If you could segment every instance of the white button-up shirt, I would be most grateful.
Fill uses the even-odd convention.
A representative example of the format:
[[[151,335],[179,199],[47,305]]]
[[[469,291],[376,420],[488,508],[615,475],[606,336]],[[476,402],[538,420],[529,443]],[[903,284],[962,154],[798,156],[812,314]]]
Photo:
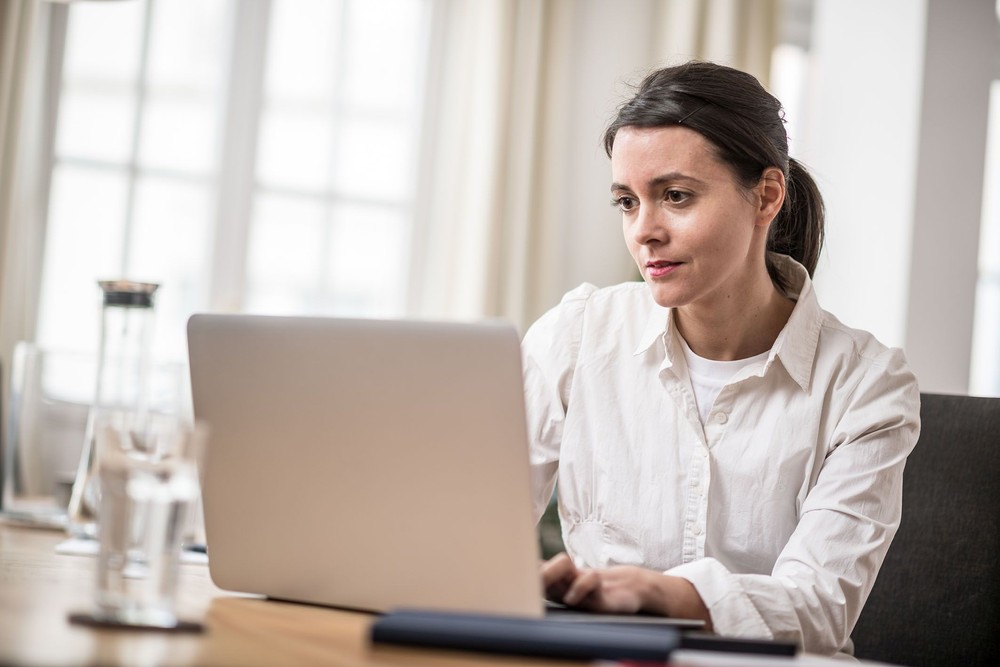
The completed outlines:
[[[700,420],[671,311],[656,305],[643,282],[598,289],[587,284],[574,290],[530,328],[522,341],[536,513],[540,518],[557,481],[559,510],[566,549],[578,566],[598,568],[624,563],[659,570],[691,581],[710,611],[715,631],[725,635],[766,637],[797,642],[805,651],[828,654],[852,650],[849,637],[899,523],[903,467],[919,433],[919,392],[900,350],[886,348],[868,333],[846,327],[819,306],[805,269],[787,257],[779,259],[797,305],[764,361],[745,366],[721,390],[703,426]]]

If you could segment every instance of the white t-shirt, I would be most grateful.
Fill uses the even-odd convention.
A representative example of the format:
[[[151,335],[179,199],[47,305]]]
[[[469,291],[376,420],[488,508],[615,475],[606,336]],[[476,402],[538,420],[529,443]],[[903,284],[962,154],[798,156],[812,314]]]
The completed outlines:
[[[919,392],[901,351],[884,347],[868,333],[848,328],[820,308],[805,269],[787,257],[776,256],[797,305],[764,362],[747,365],[724,383],[703,425],[670,311],[655,304],[645,284],[632,283],[601,289],[584,284],[533,325],[522,342],[536,513],[541,516],[556,483],[565,545],[577,565],[598,568],[629,563],[689,579],[709,609],[716,631],[725,635],[767,637],[797,642],[805,651],[826,654],[852,650],[849,636],[899,523],[903,466],[919,434]]]
[[[706,423],[717,396],[728,381],[744,368],[757,364],[764,365],[769,355],[768,351],[755,356],[744,359],[728,361],[713,360],[698,356],[690,348],[682,336],[678,335],[678,340],[680,344],[685,358],[699,416],[702,424]]]

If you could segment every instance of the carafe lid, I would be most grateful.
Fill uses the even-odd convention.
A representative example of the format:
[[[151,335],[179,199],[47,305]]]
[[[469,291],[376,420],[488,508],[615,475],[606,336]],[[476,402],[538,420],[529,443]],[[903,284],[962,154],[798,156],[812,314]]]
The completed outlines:
[[[153,304],[153,296],[160,284],[125,280],[105,280],[97,281],[103,292],[103,302],[105,306],[120,306],[142,308],[151,308]]]

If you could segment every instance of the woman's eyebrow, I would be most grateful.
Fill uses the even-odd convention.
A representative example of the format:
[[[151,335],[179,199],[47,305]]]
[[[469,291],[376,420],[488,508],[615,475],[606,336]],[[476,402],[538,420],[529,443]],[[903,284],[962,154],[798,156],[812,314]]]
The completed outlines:
[[[669,183],[682,182],[693,184],[705,184],[702,180],[686,174],[674,171],[654,178],[647,182],[646,187],[650,189],[655,189],[663,186]],[[613,182],[610,189],[612,192],[620,190],[625,190],[630,191],[633,189],[628,186],[620,183]]]
[[[704,181],[692,176],[679,172],[674,171],[657,177],[650,180],[646,185],[650,188],[656,188],[674,182],[683,182],[695,184],[703,184]]]

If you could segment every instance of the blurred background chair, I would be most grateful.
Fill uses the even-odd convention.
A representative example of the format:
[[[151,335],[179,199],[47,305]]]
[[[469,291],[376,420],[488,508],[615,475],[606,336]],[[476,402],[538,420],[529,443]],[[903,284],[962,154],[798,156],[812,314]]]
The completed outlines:
[[[921,414],[922,424],[919,441],[905,468],[901,525],[852,636],[857,657],[913,667],[928,665],[995,665],[1000,649],[1000,398],[922,394]]]

